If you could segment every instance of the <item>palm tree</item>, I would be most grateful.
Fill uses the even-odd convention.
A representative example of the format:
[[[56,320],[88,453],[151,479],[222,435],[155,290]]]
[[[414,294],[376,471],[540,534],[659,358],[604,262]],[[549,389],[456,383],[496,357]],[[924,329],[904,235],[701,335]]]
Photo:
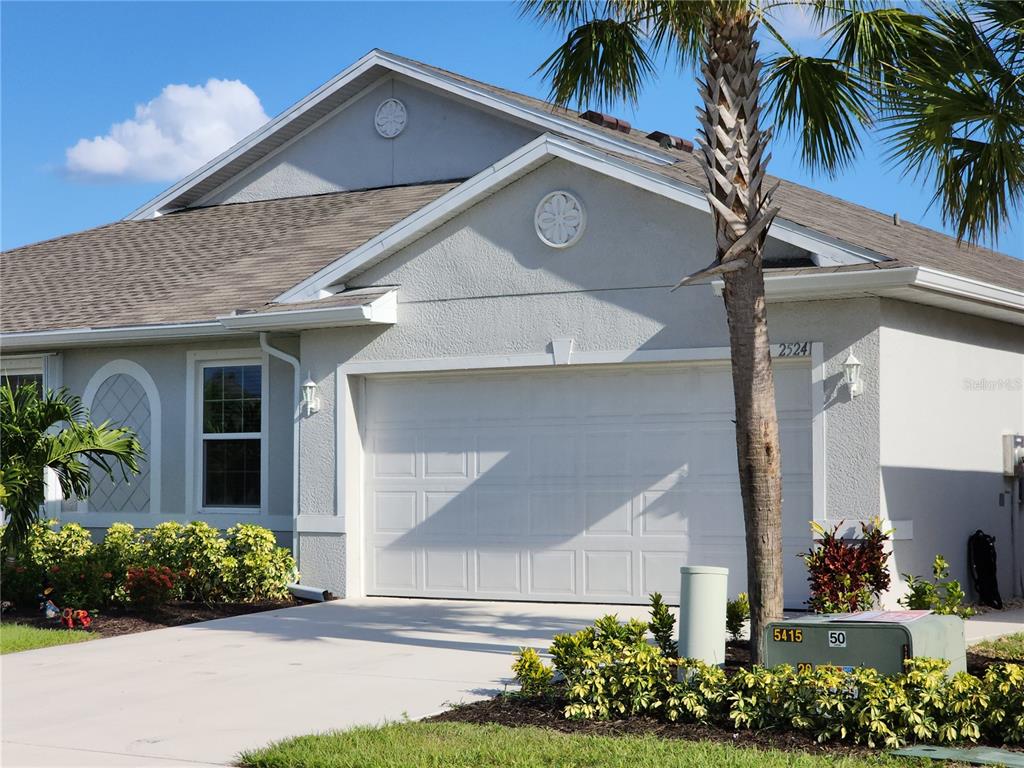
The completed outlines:
[[[22,385],[15,392],[6,381],[0,387],[0,500],[6,519],[2,542],[5,551],[11,551],[23,543],[45,499],[45,470],[49,469],[56,475],[65,497],[87,498],[91,487],[91,467],[99,468],[111,477],[118,467],[124,479],[139,472],[138,462],[144,454],[133,430],[112,426],[107,422],[94,426],[89,420],[80,398],[63,389],[40,396],[34,383]]]
[[[948,116],[945,134],[933,135],[938,117],[927,110],[940,97],[918,90],[917,101],[902,101],[925,80],[932,81],[936,93],[960,72],[955,53],[964,36],[963,26],[977,23],[976,14],[938,7],[919,14],[874,0],[706,0],[697,3],[659,0],[522,0],[521,11],[566,33],[566,40],[538,68],[551,83],[551,99],[560,105],[599,106],[622,100],[635,103],[643,86],[656,74],[655,59],[662,57],[696,69],[700,99],[697,159],[704,171],[716,239],[715,258],[707,267],[683,279],[679,286],[722,278],[731,350],[739,476],[744,513],[753,659],[760,659],[760,628],[782,615],[781,462],[762,267],[762,247],[778,208],[772,205],[773,187],[765,186],[772,129],[761,129],[764,119],[798,137],[805,165],[832,175],[854,158],[860,146],[859,133],[880,116],[888,120],[895,161],[925,174],[938,165],[939,199],[963,236],[991,230],[1008,221],[1024,187],[1019,101],[1016,126],[1018,141],[1010,147],[1012,129],[1001,128],[1000,152],[980,152],[988,161],[967,184],[957,184],[974,142],[954,136],[962,122]],[[803,6],[825,31],[827,53],[820,56],[801,55],[778,31],[772,16],[785,6]],[[1016,19],[1013,31],[993,35],[992,49],[1002,46],[1002,61],[1021,65],[1021,1],[1009,12],[999,0],[975,4],[994,21]],[[781,46],[782,53],[760,61],[756,34],[760,25]],[[1020,94],[1022,77],[1013,80],[1002,69],[985,82]],[[997,123],[994,98],[976,122]],[[999,195],[986,185],[994,180],[1015,193]],[[978,54],[979,66],[995,70],[991,55]],[[950,146],[959,146],[959,154],[950,160]]]

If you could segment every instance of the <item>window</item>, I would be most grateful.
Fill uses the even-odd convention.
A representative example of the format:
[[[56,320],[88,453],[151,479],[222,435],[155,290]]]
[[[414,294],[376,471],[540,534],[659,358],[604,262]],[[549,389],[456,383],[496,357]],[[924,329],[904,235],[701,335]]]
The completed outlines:
[[[202,507],[210,508],[260,507],[262,474],[263,369],[261,364],[236,364],[228,365],[208,363],[201,366],[201,403]]]
[[[5,356],[0,365],[0,381],[5,384],[9,383],[10,387],[14,390],[25,384],[35,383],[38,393],[43,394],[45,360],[45,356]]]

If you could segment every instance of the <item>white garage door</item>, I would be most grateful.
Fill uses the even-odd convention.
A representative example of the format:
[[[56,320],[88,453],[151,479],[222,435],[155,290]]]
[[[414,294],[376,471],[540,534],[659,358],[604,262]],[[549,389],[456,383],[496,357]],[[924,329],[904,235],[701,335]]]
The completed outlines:
[[[371,377],[366,381],[364,435],[366,450],[366,592],[377,595],[638,603],[655,590],[676,598],[680,564],[714,564],[730,568],[730,594],[745,590],[745,561],[741,502],[737,480],[730,371],[726,364],[686,364]],[[803,568],[795,555],[807,546],[811,513],[810,371],[805,361],[775,364],[784,467],[787,605],[799,605],[806,593]]]

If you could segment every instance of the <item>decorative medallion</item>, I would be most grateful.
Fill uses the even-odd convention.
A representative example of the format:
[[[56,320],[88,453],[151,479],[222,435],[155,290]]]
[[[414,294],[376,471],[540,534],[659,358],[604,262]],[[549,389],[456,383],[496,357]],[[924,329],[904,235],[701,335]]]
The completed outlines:
[[[538,237],[546,244],[555,248],[566,248],[577,242],[582,235],[586,221],[585,211],[580,201],[571,193],[564,191],[554,191],[542,198],[535,211],[535,227]]]
[[[374,124],[377,131],[383,138],[396,138],[404,129],[407,122],[407,112],[403,103],[397,99],[389,98],[382,102],[378,107],[375,114]]]

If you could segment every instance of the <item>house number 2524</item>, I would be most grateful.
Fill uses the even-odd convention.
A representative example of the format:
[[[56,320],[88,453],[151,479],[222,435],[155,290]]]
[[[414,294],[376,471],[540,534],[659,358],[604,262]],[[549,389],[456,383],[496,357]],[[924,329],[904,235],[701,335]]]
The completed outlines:
[[[779,349],[777,357],[807,357],[810,353],[810,341],[803,341],[801,342],[795,342],[779,344]]]

